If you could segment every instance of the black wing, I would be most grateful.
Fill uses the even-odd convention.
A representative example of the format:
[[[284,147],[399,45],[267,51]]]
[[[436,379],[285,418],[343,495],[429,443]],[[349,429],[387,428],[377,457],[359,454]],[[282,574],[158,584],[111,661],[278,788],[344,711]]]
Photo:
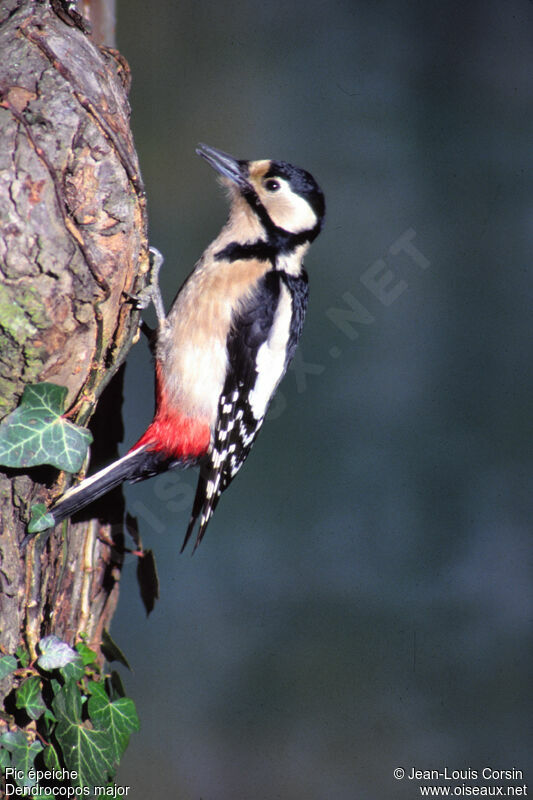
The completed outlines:
[[[217,422],[212,449],[201,469],[191,516],[182,549],[186,546],[198,517],[200,522],[195,549],[201,540],[222,492],[226,489],[244,462],[261,426],[270,401],[293,355],[302,329],[308,298],[307,276],[304,271],[300,277],[290,276],[283,272],[271,270],[262,277],[251,299],[233,320],[227,343],[229,368],[219,401]],[[252,399],[254,390],[258,388],[258,354],[261,347],[269,338],[281,322],[281,314],[289,314],[284,363],[278,366],[279,375],[273,383],[266,404],[262,403],[259,411]]]

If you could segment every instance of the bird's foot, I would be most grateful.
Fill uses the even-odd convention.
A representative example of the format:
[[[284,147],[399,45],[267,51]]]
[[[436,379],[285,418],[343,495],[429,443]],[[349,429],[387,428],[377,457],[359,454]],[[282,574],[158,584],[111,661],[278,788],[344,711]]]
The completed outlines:
[[[159,326],[162,327],[166,324],[166,317],[161,293],[159,285],[159,272],[164,260],[162,255],[155,247],[150,247],[150,277],[149,284],[136,295],[124,293],[131,301],[135,303],[136,308],[143,310],[153,303],[157,315]]]

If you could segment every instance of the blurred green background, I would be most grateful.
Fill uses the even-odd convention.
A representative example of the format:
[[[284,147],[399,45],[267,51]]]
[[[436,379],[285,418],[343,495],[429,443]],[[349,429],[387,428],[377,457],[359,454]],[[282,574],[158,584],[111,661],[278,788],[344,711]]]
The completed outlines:
[[[531,256],[533,245],[533,5],[529,2],[370,2],[309,0],[305,3],[118,0],[118,45],[132,66],[132,122],[148,196],[151,242],[164,252],[163,290],[167,304],[225,219],[226,203],[212,171],[193,151],[200,140],[243,158],[278,158],[300,165],[315,174],[328,199],[327,225],[306,259],[312,295],[299,357],[244,468],[222,500],[195,558],[178,554],[191,506],[196,474],[176,472],[126,489],[129,510],[138,516],[143,543],[157,553],[162,597],[148,621],[139,598],[133,558],[125,568],[120,605],[111,631],[135,668],[125,681],[139,708],[143,730],[132,738],[117,780],[132,787],[129,796],[189,800],[374,800],[419,797],[415,781],[393,779],[393,769],[521,768],[531,781],[530,674],[532,597],[530,544],[532,481],[531,418]],[[126,374],[125,450],[151,420],[153,398],[151,358],[143,341],[131,353]]]

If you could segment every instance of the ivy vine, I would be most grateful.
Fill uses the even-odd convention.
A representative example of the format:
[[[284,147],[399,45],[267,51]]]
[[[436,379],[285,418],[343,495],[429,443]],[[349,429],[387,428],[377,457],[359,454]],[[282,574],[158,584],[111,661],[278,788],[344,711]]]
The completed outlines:
[[[53,634],[39,640],[40,655],[33,664],[25,648],[19,648],[16,653],[0,656],[0,680],[14,674],[17,686],[5,701],[5,713],[0,713],[0,768],[4,772],[5,794],[25,795],[42,800],[51,800],[58,796],[58,786],[63,796],[78,797],[109,796],[116,769],[128,744],[131,733],[140,729],[134,701],[126,697],[121,679],[117,671],[105,672],[99,666],[96,652],[89,647],[83,639],[72,648]],[[108,657],[127,662],[106,633]]]

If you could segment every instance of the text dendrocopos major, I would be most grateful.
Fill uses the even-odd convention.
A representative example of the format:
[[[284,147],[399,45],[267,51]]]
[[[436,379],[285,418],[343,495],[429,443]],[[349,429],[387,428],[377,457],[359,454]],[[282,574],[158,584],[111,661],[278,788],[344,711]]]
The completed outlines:
[[[209,245],[180,290],[166,318],[156,280],[152,294],[159,321],[155,350],[156,384],[156,405],[154,418],[144,434],[125,456],[68,490],[50,510],[57,524],[122,482],[142,480],[174,467],[200,466],[200,474],[192,511],[182,550],[189,539],[199,518],[195,548],[200,542],[221,495],[241,467],[262,424],[271,399],[292,358],[301,333],[308,299],[308,278],[303,266],[303,256],[321,229],[325,211],[324,196],[310,173],[281,161],[262,160],[252,161],[238,160],[209,146],[200,145],[196,152],[220,173],[222,182],[229,192],[231,214],[217,238]]]

